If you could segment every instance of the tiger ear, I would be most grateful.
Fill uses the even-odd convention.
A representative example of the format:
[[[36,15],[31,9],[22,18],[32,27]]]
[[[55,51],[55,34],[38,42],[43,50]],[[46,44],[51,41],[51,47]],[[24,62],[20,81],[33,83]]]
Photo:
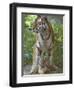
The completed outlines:
[[[41,16],[47,21],[47,16],[45,15]]]

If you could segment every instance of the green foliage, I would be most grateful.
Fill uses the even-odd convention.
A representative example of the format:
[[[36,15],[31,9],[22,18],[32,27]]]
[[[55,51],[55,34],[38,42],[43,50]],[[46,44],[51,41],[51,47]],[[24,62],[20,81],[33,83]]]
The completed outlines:
[[[24,44],[23,42],[24,46],[23,50],[24,48],[24,64],[32,64],[32,57],[33,51],[33,47],[36,41],[36,38],[35,33],[32,32],[32,28],[34,20],[38,17],[35,15],[24,15],[24,19],[23,17],[24,21],[24,33],[23,31],[24,35],[23,33],[24,39]],[[63,67],[63,25],[58,23],[54,24],[54,22],[52,25],[54,33],[54,54],[52,55],[54,55],[53,59],[54,63],[62,69]]]
[[[53,25],[54,35],[54,50],[53,57],[53,61],[57,67],[58,66],[61,70],[62,73],[63,69],[63,25],[61,24],[53,24],[52,27]]]
[[[24,51],[24,64],[31,64],[32,62],[32,61],[33,47],[36,40],[35,33],[32,32],[32,26],[34,25],[32,25],[37,16],[35,15],[26,15],[28,16],[24,16],[23,20],[24,18],[24,33],[23,31],[24,35],[23,33],[24,39],[24,44],[23,42],[24,45],[24,49],[23,47]]]
[[[32,25],[35,20],[37,17],[37,15],[25,15],[24,20],[24,25],[25,25],[27,29],[32,29],[33,25]]]

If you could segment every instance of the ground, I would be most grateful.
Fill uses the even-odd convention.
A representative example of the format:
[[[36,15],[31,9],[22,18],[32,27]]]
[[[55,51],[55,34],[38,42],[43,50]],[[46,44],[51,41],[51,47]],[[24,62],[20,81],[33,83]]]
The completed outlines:
[[[32,65],[30,64],[26,65],[23,67],[23,75],[30,75],[30,72]],[[53,74],[58,73],[62,73],[61,70],[62,72],[61,68],[56,68],[58,69],[49,73],[50,74],[55,73]]]

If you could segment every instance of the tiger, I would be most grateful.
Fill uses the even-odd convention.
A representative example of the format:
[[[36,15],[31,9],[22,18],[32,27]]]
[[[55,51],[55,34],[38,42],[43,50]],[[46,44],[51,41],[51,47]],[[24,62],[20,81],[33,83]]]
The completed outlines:
[[[46,16],[42,15],[38,15],[38,16],[35,21],[33,25],[33,32],[37,33],[36,34],[36,43],[34,44],[33,53],[33,62],[32,67],[30,73],[32,74],[36,74],[37,73],[42,74],[50,72],[51,68],[53,68],[54,64],[53,66],[53,54],[54,40],[54,34],[52,26],[50,22],[48,21]]]

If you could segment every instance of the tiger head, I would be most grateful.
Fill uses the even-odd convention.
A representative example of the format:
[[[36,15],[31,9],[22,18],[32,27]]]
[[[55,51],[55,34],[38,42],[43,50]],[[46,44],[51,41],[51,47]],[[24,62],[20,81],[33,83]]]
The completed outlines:
[[[34,32],[39,33],[45,32],[48,28],[48,24],[47,19],[46,17],[42,15],[38,15],[38,16],[34,23]]]
[[[33,32],[34,31],[36,33],[40,33],[40,34],[44,40],[45,39],[46,39],[49,34],[50,34],[51,27],[52,26],[48,24],[50,24],[48,21],[46,16],[42,15],[38,15],[38,16],[35,21],[34,24]]]

